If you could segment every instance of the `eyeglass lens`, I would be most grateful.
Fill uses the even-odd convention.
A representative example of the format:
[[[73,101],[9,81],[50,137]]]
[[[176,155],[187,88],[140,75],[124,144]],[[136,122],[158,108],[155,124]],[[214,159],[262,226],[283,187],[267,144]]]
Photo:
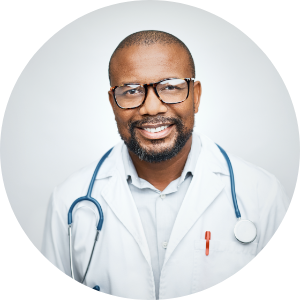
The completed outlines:
[[[169,79],[171,80],[166,80],[159,83],[156,87],[157,92],[159,96],[164,102],[169,103],[176,103],[184,101],[186,99],[188,91],[188,84],[185,80],[181,79]],[[123,86],[115,88],[115,94],[116,100],[119,105],[124,108],[132,108],[141,105],[145,98],[145,88],[140,85],[131,84]]]

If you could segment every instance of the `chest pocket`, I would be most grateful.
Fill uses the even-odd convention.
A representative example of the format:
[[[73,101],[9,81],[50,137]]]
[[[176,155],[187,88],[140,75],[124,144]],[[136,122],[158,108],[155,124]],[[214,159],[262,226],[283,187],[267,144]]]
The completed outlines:
[[[257,247],[257,243],[253,242],[248,244],[243,244],[237,241],[232,241],[214,240],[210,240],[209,243],[209,255],[211,254],[213,255],[218,253],[216,252],[227,252],[245,254],[256,255]],[[195,241],[195,250],[204,250],[203,254],[205,254],[206,244],[206,240],[202,239],[204,240]]]
[[[209,240],[209,254],[207,257],[205,253],[206,247],[206,240],[199,240],[194,242],[194,266],[192,292],[194,293],[210,287],[226,279],[234,274],[241,269],[253,259],[257,252],[257,244],[255,241],[249,244],[243,245],[237,241],[215,240]]]

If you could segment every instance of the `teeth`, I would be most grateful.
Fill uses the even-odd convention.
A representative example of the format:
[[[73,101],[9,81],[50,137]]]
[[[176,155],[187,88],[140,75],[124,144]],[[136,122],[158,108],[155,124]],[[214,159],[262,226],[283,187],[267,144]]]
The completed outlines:
[[[155,128],[145,128],[143,129],[149,132],[153,132],[154,133],[159,132],[167,128],[168,127],[170,126],[168,124],[167,126],[163,126]]]

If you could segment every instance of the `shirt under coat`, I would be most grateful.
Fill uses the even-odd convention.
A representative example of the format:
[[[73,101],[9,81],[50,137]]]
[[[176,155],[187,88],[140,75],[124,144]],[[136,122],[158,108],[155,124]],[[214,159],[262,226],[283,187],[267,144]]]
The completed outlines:
[[[132,195],[138,210],[146,237],[151,257],[151,262],[154,278],[156,294],[156,298],[159,299],[159,285],[160,275],[163,264],[166,251],[175,220],[181,205],[192,179],[201,148],[201,142],[199,136],[193,135],[192,144],[183,170],[180,177],[174,180],[162,191],[159,190],[147,181],[139,177],[129,154],[127,147],[122,147],[122,154],[126,178]]]

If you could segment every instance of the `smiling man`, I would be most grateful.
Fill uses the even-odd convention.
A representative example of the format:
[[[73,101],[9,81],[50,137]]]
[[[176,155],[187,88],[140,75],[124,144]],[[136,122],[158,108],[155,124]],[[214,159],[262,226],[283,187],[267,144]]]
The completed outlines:
[[[192,142],[192,133],[194,125],[194,114],[198,112],[201,93],[201,86],[199,81],[194,82],[195,72],[193,59],[189,51],[183,43],[173,36],[159,32],[147,31],[131,35],[118,46],[111,58],[109,70],[110,80],[112,87],[109,93],[109,99],[113,109],[119,132],[129,151],[131,158],[140,178],[143,178],[159,190],[163,191],[172,181],[180,177],[190,151]]]
[[[116,296],[139,299],[162,299],[178,297],[201,291],[226,279],[247,264],[268,242],[278,227],[287,209],[289,201],[277,179],[269,173],[233,155],[229,155],[236,183],[237,205],[235,200],[230,171],[225,152],[207,137],[193,133],[194,117],[200,107],[201,83],[195,80],[195,69],[193,59],[187,47],[177,38],[167,33],[158,31],[143,31],[132,34],[122,41],[112,55],[109,65],[110,83],[109,100],[113,110],[119,133],[123,141],[105,155],[96,169],[97,162],[75,173],[53,191],[48,211],[43,244],[43,254],[62,271],[88,286]],[[70,266],[70,254],[74,258]],[[90,198],[79,198],[87,194]]]

